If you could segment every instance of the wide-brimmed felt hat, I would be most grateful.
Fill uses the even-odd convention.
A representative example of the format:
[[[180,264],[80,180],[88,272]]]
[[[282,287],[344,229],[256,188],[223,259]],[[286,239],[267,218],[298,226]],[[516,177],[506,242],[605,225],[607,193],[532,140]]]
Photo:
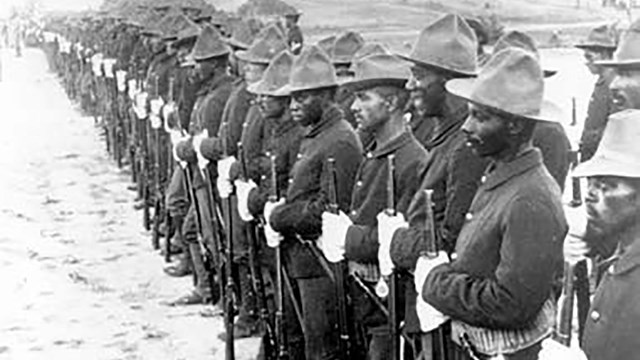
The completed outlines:
[[[193,57],[195,61],[204,61],[211,58],[228,55],[230,51],[229,47],[222,41],[221,36],[217,30],[210,26],[205,26],[198,37],[193,49]]]
[[[193,39],[198,37],[202,29],[194,22],[189,19],[177,33],[177,39],[174,41],[173,46],[176,47],[181,45]]]
[[[602,25],[592,29],[585,40],[575,45],[576,48],[585,49],[602,49],[615,50],[617,46],[616,42],[616,38],[614,33],[612,29],[607,25]]]
[[[295,92],[323,88],[337,86],[338,84],[334,68],[325,52],[315,45],[304,47],[301,52],[294,60],[288,84],[281,89],[282,93],[289,94]]]
[[[172,15],[169,19],[166,24],[167,27],[163,36],[163,39],[174,40],[178,40],[182,38],[195,36],[199,35],[200,29],[197,25],[186,16],[182,13],[178,13]]]
[[[288,50],[284,50],[273,59],[263,74],[260,80],[248,86],[247,90],[252,93],[261,95],[280,96],[287,96],[287,92],[282,92],[281,89],[288,83],[293,63],[293,55]]]
[[[365,43],[363,37],[358,32],[349,31],[340,35],[336,38],[329,54],[333,64],[347,64],[351,63],[356,52],[362,48]]]
[[[284,36],[277,26],[273,25],[270,25],[261,32],[251,44],[247,50],[236,51],[235,55],[240,59],[247,62],[254,63],[269,64],[273,58],[287,47],[286,41]]]
[[[293,8],[288,8],[283,15],[284,17],[288,17],[299,18],[303,13],[303,12],[297,9]]]
[[[640,138],[640,110],[634,109],[629,109],[610,115],[601,140],[593,157],[587,161],[578,165],[572,175],[579,177],[602,176],[614,176],[636,178],[640,178]]]
[[[640,67],[640,20],[636,20],[624,34],[613,56],[613,59],[609,60],[596,61],[595,64],[607,67]]]
[[[332,51],[332,49],[336,39],[336,35],[330,35],[320,40],[315,44],[329,55]]]
[[[231,36],[225,40],[229,45],[235,48],[245,50],[249,48],[254,39],[254,34],[247,23],[242,20],[232,22],[230,28]]]
[[[376,42],[371,43],[366,43],[355,53],[353,57],[353,61],[356,61],[372,55],[389,54],[389,51],[382,45]]]
[[[436,20],[421,31],[409,55],[398,54],[400,57],[419,65],[441,69],[462,76],[473,76],[477,74],[477,41],[475,33],[463,18],[454,14],[447,14]]]
[[[391,85],[403,87],[411,75],[410,67],[410,63],[396,56],[388,54],[378,54],[369,56],[354,62],[352,68],[354,74],[354,78],[343,84],[354,91],[382,85]]]
[[[498,39],[493,48],[493,53],[496,53],[508,47],[517,47],[529,51],[535,55],[537,59],[541,62],[541,57],[535,43],[534,39],[525,33],[517,30],[513,30],[506,33]],[[543,67],[543,74],[545,78],[550,77],[556,74],[558,70]]]
[[[558,122],[563,118],[561,109],[553,103],[544,99],[544,81],[541,67],[537,58],[531,52],[515,47],[508,47],[492,56],[476,78],[452,79],[446,83],[446,88],[450,93],[468,100],[473,103],[485,106],[520,117],[535,120]]]

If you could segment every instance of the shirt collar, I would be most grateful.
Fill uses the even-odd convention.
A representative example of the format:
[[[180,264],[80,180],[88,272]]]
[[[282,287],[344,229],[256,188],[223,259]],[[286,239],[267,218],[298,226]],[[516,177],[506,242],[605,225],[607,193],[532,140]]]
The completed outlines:
[[[410,131],[406,130],[399,135],[389,141],[378,148],[374,148],[370,153],[372,157],[380,158],[395,152],[399,149],[412,141],[414,137]]]
[[[305,137],[310,138],[315,137],[343,118],[343,114],[341,110],[334,104],[326,109],[323,113],[322,117],[319,122],[310,126],[307,131]]]
[[[540,151],[534,147],[522,153],[510,162],[506,163],[500,162],[501,163],[492,162],[485,173],[486,179],[484,183],[484,188],[490,190],[495,188],[515,177],[535,167],[542,165],[542,157]]]

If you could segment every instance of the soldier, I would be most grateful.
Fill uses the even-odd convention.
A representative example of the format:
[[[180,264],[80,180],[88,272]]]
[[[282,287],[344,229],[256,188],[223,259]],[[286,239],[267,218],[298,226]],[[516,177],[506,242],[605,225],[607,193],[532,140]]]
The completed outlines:
[[[613,104],[613,112],[617,112],[626,109],[640,109],[640,55],[638,51],[640,43],[640,19],[632,24],[623,37],[614,55],[612,60],[604,60],[598,61],[594,64],[601,66],[614,69],[616,73],[609,87]]]
[[[415,286],[420,292],[418,314],[423,330],[433,329],[451,317],[451,338],[455,343],[454,358],[469,359],[500,355],[507,359],[537,359],[542,340],[553,331],[555,308],[552,289],[554,278],[562,266],[560,247],[566,231],[566,224],[560,200],[561,194],[557,184],[543,165],[540,151],[533,147],[531,137],[538,121],[558,121],[562,114],[555,105],[543,100],[544,84],[542,70],[536,58],[532,53],[516,48],[508,48],[493,55],[476,79],[459,79],[448,81],[447,90],[470,101],[470,114],[462,128],[468,144],[478,156],[491,159],[456,243],[457,258],[450,262],[442,252],[437,258],[420,257],[416,267]]]
[[[284,15],[285,19],[285,26],[287,30],[287,43],[289,47],[293,54],[299,54],[304,44],[303,34],[298,25],[298,21],[302,13],[294,9],[291,9]]]
[[[219,34],[215,29],[208,26],[203,29],[194,46],[193,55],[201,85],[197,93],[197,98],[192,114],[189,129],[189,134],[197,134],[205,130],[211,134],[217,133],[223,109],[231,91],[232,79],[227,74],[229,48],[223,43]],[[188,171],[192,173],[193,185],[196,195],[199,209],[194,209],[194,203],[190,207],[183,228],[184,236],[189,245],[197,280],[196,287],[191,293],[177,299],[170,304],[177,305],[204,304],[212,301],[216,302],[219,298],[218,288],[212,289],[209,283],[210,269],[206,268],[200,250],[200,246],[197,242],[197,232],[201,230],[204,244],[211,252],[216,234],[212,226],[212,215],[211,210],[214,205],[209,203],[205,182],[197,168],[197,159],[192,140],[179,141],[175,146],[175,151],[178,158],[182,161],[186,161],[189,165]],[[200,215],[202,229],[196,229],[196,210]]]
[[[356,178],[356,185],[353,190],[349,215],[323,212],[322,235],[321,241],[324,254],[332,263],[347,258],[352,272],[369,288],[373,289],[381,276],[378,267],[378,240],[376,215],[388,207],[388,196],[392,196],[395,206],[394,210],[405,214],[420,184],[420,177],[427,164],[427,153],[406,126],[403,116],[409,93],[403,87],[410,76],[409,63],[391,55],[373,55],[354,63],[355,79],[345,85],[355,92],[356,99],[352,107],[361,128],[374,136],[374,141],[359,169]],[[366,352],[368,359],[387,359],[391,357],[389,321],[359,287],[353,285],[350,290],[356,321],[365,329],[368,341]],[[389,156],[393,156],[393,178],[389,178]],[[395,190],[393,195],[388,194],[390,188]]]
[[[592,29],[586,40],[579,44],[575,45],[579,49],[583,50],[586,61],[586,65],[590,72],[597,77],[596,83],[590,99],[586,117],[580,141],[580,147],[581,161],[585,161],[591,158],[596,150],[605,127],[608,116],[613,112],[613,104],[609,87],[615,75],[615,71],[595,64],[598,61],[611,59],[616,48],[614,35],[608,26],[603,25]]]
[[[246,164],[247,173],[244,179],[240,178],[234,182],[238,197],[238,212],[243,221],[249,222],[261,218],[268,198],[273,193],[283,194],[287,191],[289,173],[297,159],[300,143],[303,137],[304,129],[292,119],[289,110],[290,97],[285,93],[280,92],[281,88],[287,84],[293,61],[293,56],[287,51],[283,51],[273,59],[260,81],[249,85],[249,91],[258,96],[256,100],[267,129],[260,156],[250,163]],[[304,359],[304,337],[293,307],[290,296],[284,296],[284,319],[288,354],[290,359]],[[259,269],[264,266],[268,269],[272,279],[277,279],[276,267],[273,250],[259,245],[256,250]],[[271,163],[271,156],[274,162],[276,184],[272,184]]]
[[[640,111],[634,109],[620,112],[611,115],[604,131],[602,139],[594,156],[588,161],[579,165],[573,175],[588,178],[588,191],[585,199],[586,214],[570,219],[571,231],[565,242],[565,256],[567,261],[574,263],[598,251],[598,248],[614,246],[615,250],[612,256],[598,263],[598,267],[606,271],[597,289],[586,323],[583,346],[588,359],[634,359],[640,350],[637,340],[640,323],[639,275],[640,218],[640,149],[637,142],[640,135]]]
[[[301,125],[307,127],[298,158],[292,170],[286,197],[277,203],[265,207],[264,216],[269,221],[265,229],[267,241],[273,244],[282,243],[283,258],[287,269],[297,285],[302,311],[307,359],[337,359],[339,338],[335,328],[337,322],[337,300],[334,285],[314,254],[305,244],[316,246],[307,242],[317,239],[321,232],[321,214],[329,203],[330,177],[327,164],[329,159],[334,158],[337,172],[337,201],[340,209],[347,210],[357,168],[361,158],[362,150],[356,134],[343,117],[342,113],[333,100],[338,83],[332,65],[324,52],[314,45],[304,49],[294,62],[289,82],[285,88],[292,98],[290,108],[293,119]]]
[[[335,41],[328,54],[334,66],[339,83],[343,83],[353,78],[353,73],[350,68],[354,55],[364,46],[365,42],[360,34],[352,31],[348,31],[338,36]],[[354,94],[350,91],[348,87],[340,86],[336,94],[336,102],[343,111],[346,119],[355,129],[357,125],[355,118],[351,111],[351,106],[355,99]]]

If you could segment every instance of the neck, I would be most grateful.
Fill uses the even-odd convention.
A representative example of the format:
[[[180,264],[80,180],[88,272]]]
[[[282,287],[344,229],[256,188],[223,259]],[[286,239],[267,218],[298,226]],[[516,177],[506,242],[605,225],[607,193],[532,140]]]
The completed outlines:
[[[531,139],[521,143],[511,143],[509,148],[495,155],[490,157],[494,162],[499,163],[508,163],[512,161],[518,157],[525,152],[533,147]]]
[[[624,230],[618,234],[615,235],[616,239],[616,243],[618,243],[619,248],[623,253],[628,251],[634,244],[636,242],[640,241],[640,223],[636,222],[629,226]]]
[[[380,147],[386,144],[400,135],[405,131],[405,126],[403,118],[401,112],[394,112],[388,120],[375,132],[375,136],[376,146]]]

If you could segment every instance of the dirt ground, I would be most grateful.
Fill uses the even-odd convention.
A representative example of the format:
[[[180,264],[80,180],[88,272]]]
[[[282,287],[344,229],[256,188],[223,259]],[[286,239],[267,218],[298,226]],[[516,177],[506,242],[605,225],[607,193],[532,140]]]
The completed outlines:
[[[191,278],[173,279],[162,273],[163,259],[150,248],[150,234],[142,230],[140,213],[132,209],[134,193],[127,189],[130,175],[118,169],[108,158],[93,119],[80,116],[74,105],[69,102],[54,76],[47,73],[44,56],[39,50],[28,49],[22,58],[15,58],[12,53],[2,50],[3,77],[0,83],[0,104],[2,128],[0,132],[0,287],[0,359],[103,359],[108,360],[177,359],[224,359],[224,345],[216,336],[223,331],[221,317],[203,317],[204,306],[173,308],[161,304],[189,291]],[[257,340],[251,339],[237,343],[238,359],[251,359],[257,349]]]

